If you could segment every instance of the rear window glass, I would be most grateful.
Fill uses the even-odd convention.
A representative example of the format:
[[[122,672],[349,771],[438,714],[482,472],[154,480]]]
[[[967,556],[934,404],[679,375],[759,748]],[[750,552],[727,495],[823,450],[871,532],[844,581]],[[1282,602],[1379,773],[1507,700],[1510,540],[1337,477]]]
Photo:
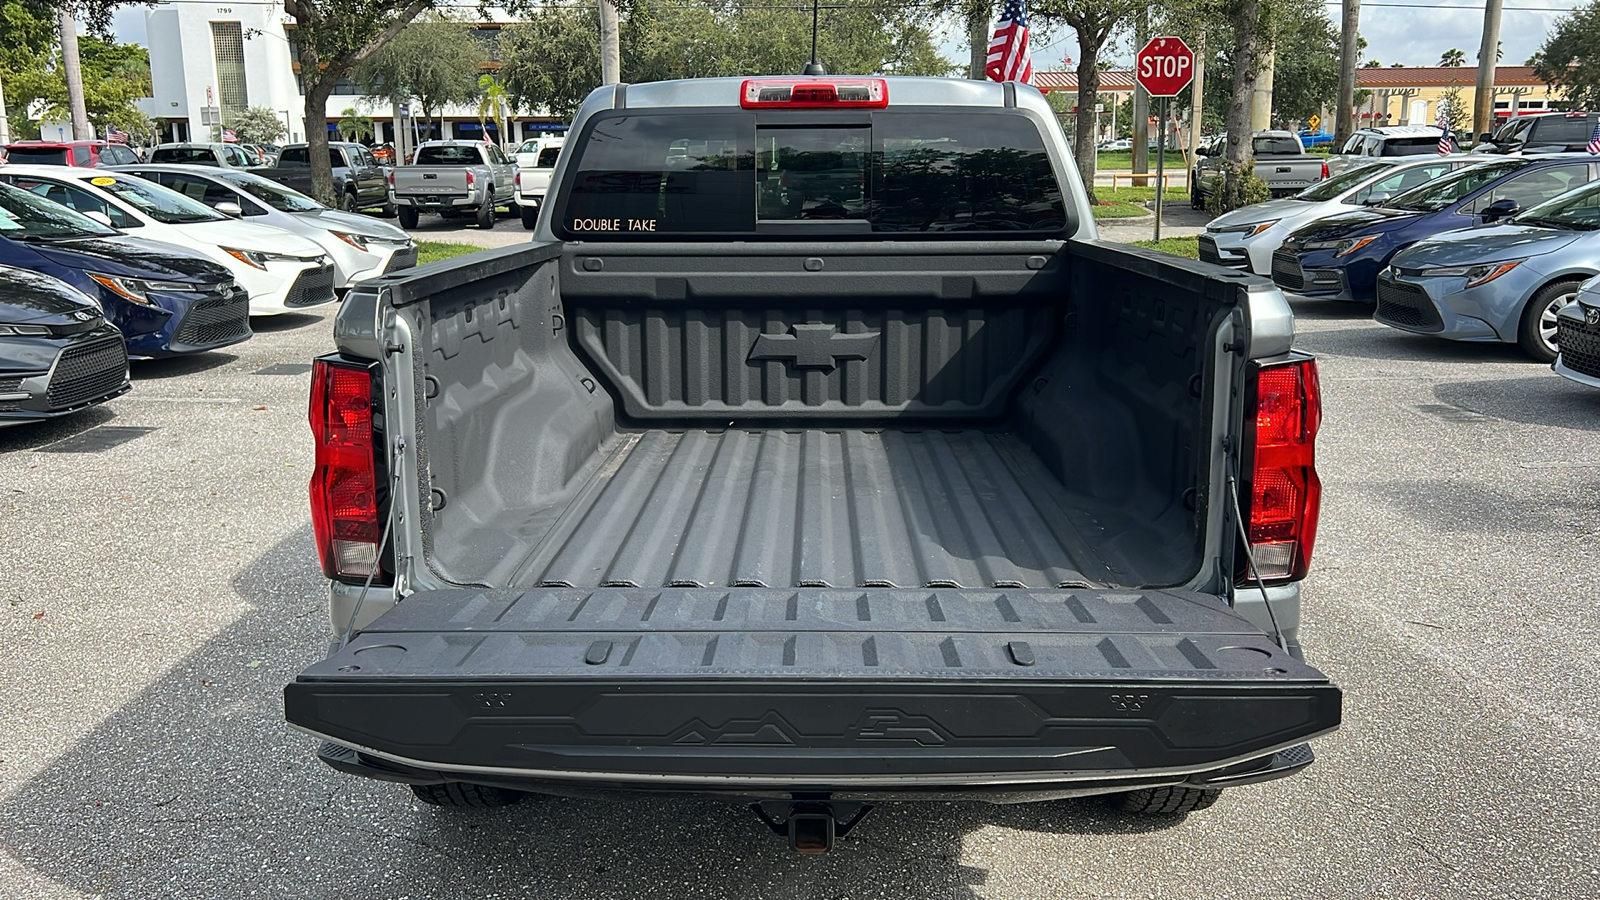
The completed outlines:
[[[1439,136],[1414,136],[1412,137],[1394,137],[1388,138],[1381,144],[1381,154],[1385,156],[1400,156],[1423,155],[1438,152]]]
[[[468,166],[483,164],[483,158],[477,146],[428,146],[419,150],[415,161],[417,165]]]
[[[543,168],[553,168],[557,163],[561,148],[557,147],[549,147],[540,151],[537,160],[536,167]]]
[[[569,237],[647,237],[651,235],[945,233],[966,237],[995,233],[1010,235],[1057,233],[1067,224],[1063,198],[1041,135],[1033,122],[1016,114],[899,112],[889,111],[837,125],[778,119],[759,124],[751,113],[624,114],[598,119],[580,140],[569,142],[576,152],[558,228]]]
[[[7,150],[7,159],[14,164],[32,164],[67,165],[67,150],[63,148],[30,148],[13,146]]]
[[[280,155],[279,162],[279,167],[300,166],[307,166],[309,157],[307,147],[291,147],[283,150]]]
[[[1594,128],[1597,117],[1592,115],[1585,117],[1552,116],[1534,120],[1532,132],[1529,138],[1530,143],[1539,144],[1583,145],[1587,143]]]
[[[217,162],[211,149],[202,147],[192,148],[173,147],[169,148],[158,148],[153,152],[151,161],[162,163],[176,163],[210,165],[216,166]]]
[[[1252,142],[1252,147],[1254,155],[1298,155],[1304,152],[1298,140],[1292,137],[1255,137]]]

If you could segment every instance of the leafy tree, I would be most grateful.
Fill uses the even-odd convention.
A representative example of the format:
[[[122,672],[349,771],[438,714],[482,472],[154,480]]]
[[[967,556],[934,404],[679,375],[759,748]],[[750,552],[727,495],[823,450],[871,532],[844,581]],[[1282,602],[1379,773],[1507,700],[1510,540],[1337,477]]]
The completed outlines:
[[[1075,104],[1082,110],[1093,110],[1100,86],[1099,57],[1113,33],[1125,26],[1136,11],[1147,5],[1136,0],[1043,0],[1032,7],[1033,16],[1072,27],[1077,36],[1080,56],[1077,67],[1077,96]],[[1097,203],[1094,187],[1094,176],[1097,162],[1093,115],[1076,116],[1074,132],[1074,155],[1091,204]]]
[[[250,107],[230,118],[229,126],[237,135],[241,142],[255,144],[274,144],[286,134],[285,122],[273,109],[262,107]]]
[[[1458,48],[1451,48],[1442,54],[1440,60],[1439,65],[1443,67],[1459,67],[1465,64],[1466,56],[1465,52]]]
[[[429,12],[405,28],[389,43],[356,68],[351,76],[375,96],[382,96],[401,104],[416,100],[425,122],[441,118],[446,105],[470,102],[478,96],[478,70],[487,57],[483,44],[474,38],[469,25],[451,20],[436,12]]]
[[[1588,5],[1578,8],[1557,20],[1545,42],[1531,60],[1535,75],[1559,92],[1562,106],[1571,109],[1592,109],[1600,107],[1600,0],[1593,0]]]
[[[151,81],[147,50],[136,45],[117,43],[90,35],[79,37],[80,56],[86,107],[91,124],[99,131],[113,125],[123,128],[144,122],[147,118],[134,106],[137,99],[150,95]],[[0,51],[0,59],[10,55],[14,59],[4,73],[7,112],[16,132],[22,134],[37,128],[37,122],[27,117],[27,112],[37,104],[46,119],[65,119],[70,116],[66,86],[59,53],[50,39],[43,52],[28,58],[8,43]],[[0,9],[0,20],[9,23],[25,20],[25,16],[12,17],[10,9]],[[12,28],[0,25],[0,33],[9,36]],[[20,37],[27,40],[25,28]]]
[[[1286,4],[1280,17],[1274,61],[1273,88],[1274,113],[1286,124],[1303,121],[1336,103],[1338,86],[1339,29],[1322,11],[1322,5],[1300,1]],[[1207,76],[1205,83],[1205,114],[1208,122],[1219,123],[1225,120],[1232,93],[1233,49],[1231,43],[1219,42],[1220,46],[1208,45]]]
[[[341,118],[337,124],[338,132],[345,141],[359,141],[365,138],[372,138],[375,133],[372,118],[360,114],[354,107],[347,107],[341,113]]]
[[[1471,105],[1464,102],[1460,88],[1453,80],[1448,89],[1441,94],[1441,102],[1445,105],[1446,117],[1450,130],[1462,138],[1461,143],[1466,146],[1471,136],[1469,131],[1471,112]]]

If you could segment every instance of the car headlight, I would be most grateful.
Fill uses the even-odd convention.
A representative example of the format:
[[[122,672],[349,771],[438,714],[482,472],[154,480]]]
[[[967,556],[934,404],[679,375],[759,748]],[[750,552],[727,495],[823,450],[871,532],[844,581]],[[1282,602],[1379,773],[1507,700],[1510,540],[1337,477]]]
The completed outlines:
[[[0,325],[0,336],[49,336],[52,332],[50,326],[32,325]]]
[[[1370,235],[1359,237],[1306,243],[1303,247],[1304,250],[1335,250],[1335,257],[1342,257],[1361,249],[1376,240],[1380,235]]]
[[[260,270],[266,270],[266,263],[276,261],[305,262],[309,260],[299,256],[261,251],[236,249],[225,247],[220,247],[224,252],[238,260]]]
[[[1518,259],[1503,262],[1449,267],[1442,267],[1422,270],[1417,274],[1427,277],[1463,277],[1467,279],[1466,287],[1471,288],[1493,281],[1520,265],[1526,259]]]
[[[196,283],[161,281],[125,278],[90,272],[89,277],[102,287],[121,297],[142,304],[153,305],[147,294],[154,292],[198,293],[203,292],[203,286]]]
[[[1261,222],[1227,226],[1207,229],[1213,233],[1226,234],[1240,234],[1247,238],[1256,236],[1277,224],[1282,220],[1275,219]]]
[[[363,251],[367,250],[370,238],[366,236],[349,233],[333,232],[329,232],[336,238],[358,249]]]

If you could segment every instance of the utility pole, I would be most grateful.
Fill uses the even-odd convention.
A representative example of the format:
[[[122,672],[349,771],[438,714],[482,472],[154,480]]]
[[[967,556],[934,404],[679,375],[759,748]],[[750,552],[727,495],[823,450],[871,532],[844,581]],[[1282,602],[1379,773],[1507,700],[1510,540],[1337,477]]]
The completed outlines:
[[[967,8],[967,28],[970,49],[968,79],[983,81],[987,79],[986,70],[988,47],[991,36],[990,32],[989,3],[970,3]]]
[[[1271,118],[1273,102],[1274,69],[1275,61],[1275,44],[1262,55],[1261,68],[1256,79],[1252,95],[1251,118],[1252,131],[1268,130],[1272,127]]]
[[[620,82],[620,40],[617,8],[613,0],[599,0],[602,84],[616,84]]]
[[[1498,34],[1500,26],[1502,6],[1501,0],[1486,0],[1482,43],[1480,48],[1478,72],[1474,97],[1473,143],[1477,143],[1482,134],[1492,131],[1495,73],[1499,44]]]
[[[5,107],[3,85],[0,85],[0,146],[11,143],[8,121],[4,111]]]
[[[1342,0],[1341,35],[1341,49],[1337,109],[1335,119],[1335,151],[1342,147],[1354,131],[1353,122],[1355,113],[1354,96],[1356,78],[1360,0]]]
[[[1148,93],[1136,80],[1133,91],[1132,123],[1132,172],[1141,175],[1149,172],[1149,151],[1148,147],[1150,108]],[[1136,14],[1133,47],[1142,48],[1149,41],[1148,26],[1148,12],[1143,8]],[[1138,187],[1148,185],[1148,179],[1135,179],[1131,182]]]
[[[1208,56],[1206,31],[1202,28],[1198,31],[1194,53],[1193,79],[1190,86],[1192,97],[1191,122],[1186,149],[1186,159],[1190,162],[1191,168],[1197,154],[1203,122],[1205,61]]]
[[[64,74],[68,93],[73,140],[88,140],[95,136],[89,122],[85,104],[78,44],[74,14],[69,8],[61,8],[58,13],[59,36],[62,52]]]

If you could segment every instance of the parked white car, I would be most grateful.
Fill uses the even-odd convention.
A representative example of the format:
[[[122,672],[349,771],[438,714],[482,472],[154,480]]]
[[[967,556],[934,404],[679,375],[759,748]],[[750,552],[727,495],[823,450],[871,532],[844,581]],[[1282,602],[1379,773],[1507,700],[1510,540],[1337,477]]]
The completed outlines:
[[[107,225],[133,235],[194,250],[225,266],[250,296],[250,315],[275,315],[333,301],[334,263],[317,243],[279,228],[234,220],[189,197],[134,175],[100,169],[79,169],[68,167],[8,165],[0,168],[0,179],[76,210]]]
[[[211,167],[150,164],[118,167],[114,170],[137,175],[183,194],[229,216],[299,234],[318,244],[335,261],[334,287],[341,290],[367,279],[415,266],[418,253],[414,240],[398,226],[360,214],[334,210],[280,183],[252,173]]]
[[[1249,270],[1270,278],[1272,254],[1290,233],[1315,220],[1379,202],[1464,167],[1497,158],[1484,155],[1453,154],[1448,156],[1373,159],[1364,165],[1339,173],[1297,194],[1245,207],[1225,214],[1209,222],[1198,241],[1200,260]]]
[[[565,137],[533,138],[524,143],[514,156],[518,167],[516,199],[524,228],[530,230],[536,227],[539,209],[549,188],[555,167],[565,142]]]

